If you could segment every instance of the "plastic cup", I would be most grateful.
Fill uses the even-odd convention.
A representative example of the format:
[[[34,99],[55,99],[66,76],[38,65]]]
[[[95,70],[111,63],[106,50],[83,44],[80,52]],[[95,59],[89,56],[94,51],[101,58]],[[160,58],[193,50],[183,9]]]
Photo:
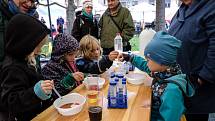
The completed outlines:
[[[88,92],[87,95],[88,109],[89,117],[90,121],[100,121],[102,120],[102,116],[103,102],[103,93],[98,91],[92,90]]]

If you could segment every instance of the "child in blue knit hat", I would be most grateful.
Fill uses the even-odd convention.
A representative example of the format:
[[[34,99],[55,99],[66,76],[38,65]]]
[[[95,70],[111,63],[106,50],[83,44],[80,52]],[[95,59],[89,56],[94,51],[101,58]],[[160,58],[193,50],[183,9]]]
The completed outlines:
[[[182,74],[179,68],[176,63],[176,59],[177,51],[181,45],[181,41],[177,40],[175,37],[171,36],[165,32],[161,31],[155,34],[153,38],[150,42],[146,47],[144,53],[146,59],[136,55],[132,55],[122,54],[120,56],[120,60],[130,61],[134,66],[143,71],[149,74],[153,79],[152,86],[152,90],[151,121],[180,121],[180,120],[186,109],[185,104],[185,98],[193,96],[194,90],[192,86],[188,80],[186,80],[186,75]]]

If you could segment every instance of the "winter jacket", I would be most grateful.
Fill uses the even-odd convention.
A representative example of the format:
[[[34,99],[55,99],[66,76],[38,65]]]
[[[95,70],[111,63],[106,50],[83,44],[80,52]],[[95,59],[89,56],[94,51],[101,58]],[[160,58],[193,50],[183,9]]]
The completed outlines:
[[[106,69],[110,68],[112,65],[113,61],[109,60],[109,57],[106,55],[105,55],[98,61],[88,60],[82,57],[83,58],[78,58],[76,61],[77,68],[80,69],[78,70],[84,73],[99,74],[100,74],[106,71]]]
[[[8,1],[9,0],[0,0],[0,68],[1,68],[4,57],[4,47],[5,49],[4,44],[5,35],[5,30],[7,26],[8,21],[12,18],[15,14],[14,14],[9,10]],[[37,13],[34,8],[34,10],[33,10],[33,9],[30,11],[29,12],[35,11],[35,15]],[[33,15],[34,17],[34,14]]]
[[[72,73],[74,73],[75,72],[66,61],[59,62],[53,61],[55,60],[50,60],[42,69],[42,75],[43,75],[45,79],[50,79],[54,80],[54,85],[56,89],[61,95],[65,95],[72,91],[72,90],[78,86],[78,83],[77,85],[76,81],[72,75]],[[57,95],[53,93],[53,98],[55,99],[59,97]],[[67,81],[68,79],[70,82],[70,84],[64,84],[65,82],[63,81]]]
[[[4,36],[5,32],[6,26],[10,18],[13,16],[11,12],[8,10],[7,1],[0,0],[0,66],[1,68],[4,56],[4,42],[5,34]]]
[[[6,113],[10,115],[10,117],[7,117],[7,120],[14,120],[15,116],[19,121],[28,121],[44,110],[49,106],[52,104],[50,100],[46,101],[42,101],[39,97],[36,96],[34,91],[34,87],[36,83],[43,79],[41,75],[37,73],[34,67],[29,67],[26,63],[25,61],[20,61],[6,56],[3,63],[3,68],[1,72],[1,78],[0,76],[1,84],[0,91],[1,95],[0,99],[0,113]],[[6,67],[4,66],[7,65]]]
[[[5,36],[5,56],[2,67],[0,75],[0,120],[15,120],[15,117],[19,121],[27,121],[31,119],[36,116],[36,114],[40,113],[46,107],[50,105],[45,106],[45,101],[41,101],[44,100],[36,94],[38,94],[34,88],[37,83],[41,80],[43,80],[42,76],[36,72],[36,68],[28,63],[25,59],[45,37],[49,34],[50,30],[48,30],[46,26],[36,19],[27,15],[21,14],[16,15],[9,21]],[[2,113],[7,114],[6,119],[2,119]],[[43,92],[43,95],[48,98],[50,97]],[[28,32],[28,36],[24,35]],[[13,33],[13,36],[10,35]],[[23,31],[16,31],[21,30]]]
[[[116,33],[121,33],[121,34],[123,41],[123,46],[127,46],[129,40],[133,37],[135,29],[134,26],[132,17],[130,11],[126,8],[121,6],[121,4],[120,3],[116,11],[116,15],[113,16],[112,17],[109,9],[106,10],[102,16],[99,22],[99,28],[101,29],[100,33],[101,47],[104,48],[113,48],[114,46],[114,39],[116,35]],[[122,30],[119,30],[117,26],[114,23],[110,17],[110,16],[113,18],[120,28]]]
[[[47,64],[42,68],[42,72],[41,72],[44,77],[44,78],[54,80],[54,85],[55,87],[61,95],[65,95],[69,93],[70,91],[78,86],[78,84],[74,78],[72,74],[73,73],[78,71],[78,70],[74,61],[74,63],[70,63],[68,62],[64,59],[64,55],[68,52],[72,52],[77,50],[79,46],[78,41],[70,35],[64,34],[60,34],[56,36],[56,42],[53,47],[52,51],[51,58]],[[57,95],[53,93],[53,97],[57,99]]]
[[[193,0],[192,4],[189,6],[182,4],[172,20],[169,30],[169,34],[173,36],[182,41],[182,45],[178,52],[177,60],[180,65],[182,69],[183,73],[189,75],[190,79],[193,83],[197,83],[197,79],[199,78],[203,81],[203,85],[199,87],[197,86],[196,94],[192,97],[191,102],[191,106],[188,111],[188,113],[211,113],[215,112],[215,72],[215,32],[215,10],[214,8],[215,4],[215,0]]]
[[[179,75],[180,71],[178,68],[174,68],[177,70],[173,72],[175,73],[169,72],[160,72],[153,74],[153,78],[154,78],[152,85],[152,96],[151,121],[180,121],[181,116],[184,114],[186,109],[184,101],[185,96],[190,97],[194,95],[194,89],[192,85],[184,78],[186,78],[185,74],[180,74]],[[150,71],[147,65],[147,61],[141,57],[139,56],[133,56],[131,63],[136,67],[141,70],[150,74]]]
[[[92,21],[87,17],[81,13],[79,14],[78,15],[77,13],[76,18],[73,24],[72,35],[74,37],[80,42],[81,38],[85,35],[89,34],[93,36],[98,39],[98,23],[96,19],[97,18],[93,18],[93,21]]]

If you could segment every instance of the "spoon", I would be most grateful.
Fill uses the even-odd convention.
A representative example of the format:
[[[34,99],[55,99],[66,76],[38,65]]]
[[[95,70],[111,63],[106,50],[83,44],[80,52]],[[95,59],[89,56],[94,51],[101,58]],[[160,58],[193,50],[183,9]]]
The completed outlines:
[[[56,93],[58,97],[62,99],[62,97],[59,93],[55,88],[54,86],[53,89],[55,93]]]

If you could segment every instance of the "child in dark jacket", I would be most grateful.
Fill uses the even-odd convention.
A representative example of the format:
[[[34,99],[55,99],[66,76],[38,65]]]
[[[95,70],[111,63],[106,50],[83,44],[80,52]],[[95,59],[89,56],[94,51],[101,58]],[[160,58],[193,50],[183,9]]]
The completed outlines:
[[[146,72],[154,78],[152,85],[152,100],[151,121],[180,121],[180,119],[185,112],[186,109],[185,104],[185,98],[190,97],[194,95],[194,89],[189,80],[186,80],[186,75],[182,74],[179,67],[177,66],[176,61],[177,50],[181,47],[181,41],[180,41],[164,32],[161,31],[156,33],[153,38],[146,47],[144,53],[146,59],[136,55],[130,55],[124,54],[120,55],[122,60],[130,61],[134,66],[143,71]]]
[[[115,60],[117,57],[119,53],[117,51],[113,51],[108,55],[101,56],[102,50],[99,41],[94,37],[90,35],[86,35],[81,39],[80,44],[79,52],[81,56],[81,57],[76,60],[76,64],[78,68],[81,72],[95,74],[100,74],[104,72],[109,68],[112,66],[113,60]]]
[[[55,87],[61,95],[63,95],[67,94],[72,90],[78,86],[84,78],[84,75],[81,71],[80,73],[78,69],[76,66],[75,62],[76,52],[77,54],[79,48],[79,44],[77,40],[73,37],[71,35],[63,34],[58,34],[55,38],[55,43],[53,46],[52,52],[51,54],[51,58],[47,64],[42,68],[42,72],[43,76],[47,79],[53,79],[55,84]],[[57,99],[57,95],[53,93],[53,97]]]
[[[27,15],[21,14],[17,14],[9,21],[8,26],[6,31],[5,46],[5,57],[3,63],[2,69],[0,75],[0,79],[1,83],[0,88],[0,121],[12,121],[16,120],[21,121],[29,121],[39,113],[45,109],[48,105],[46,106],[44,101],[50,98],[53,86],[53,81],[49,80],[44,80],[41,75],[37,72],[36,66],[36,62],[35,57],[41,52],[41,48],[45,43],[49,36],[47,36],[50,32],[45,25],[38,20],[34,18]]]

